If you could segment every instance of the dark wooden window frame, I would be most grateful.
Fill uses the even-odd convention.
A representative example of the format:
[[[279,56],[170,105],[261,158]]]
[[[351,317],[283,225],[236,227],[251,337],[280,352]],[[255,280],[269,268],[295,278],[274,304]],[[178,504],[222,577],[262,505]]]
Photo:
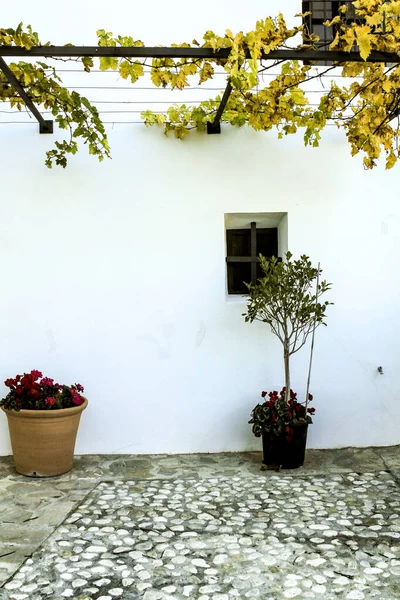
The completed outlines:
[[[256,283],[257,279],[257,266],[260,261],[257,246],[257,231],[266,229],[262,227],[257,228],[256,222],[251,222],[250,233],[250,256],[234,256],[228,255],[226,258],[227,265],[232,265],[240,263],[245,263],[250,264],[251,270],[250,276],[251,282]],[[229,275],[227,272],[228,288],[228,295],[241,295],[246,294],[246,290],[240,291],[234,291],[229,285]],[[239,231],[234,229],[226,229],[227,239],[229,232]],[[278,254],[278,246],[276,240],[276,254]],[[267,228],[268,229],[273,229],[277,231],[277,227]]]
[[[315,26],[322,26],[326,20],[331,20],[336,16],[341,15],[339,8],[344,5],[352,4],[353,0],[302,0],[302,13],[309,12],[312,13],[302,18],[304,23],[307,33],[313,33],[315,30]],[[318,47],[323,50],[328,50],[328,47],[335,37],[336,33],[336,26],[332,26],[332,30],[331,35],[328,35],[328,29],[324,28],[326,31],[324,35],[324,39],[321,39]],[[317,2],[325,5],[324,11],[326,14],[322,17],[313,16],[313,5]],[[357,19],[357,17],[352,15],[346,18],[346,14],[342,14],[344,20],[345,19],[349,22],[353,22],[356,20],[361,23],[361,19]],[[331,61],[316,62],[317,65],[323,65],[327,66],[333,64]],[[353,51],[358,53],[358,48],[354,47]],[[305,61],[304,64],[310,64],[310,61]],[[320,8],[318,12],[322,12]]]

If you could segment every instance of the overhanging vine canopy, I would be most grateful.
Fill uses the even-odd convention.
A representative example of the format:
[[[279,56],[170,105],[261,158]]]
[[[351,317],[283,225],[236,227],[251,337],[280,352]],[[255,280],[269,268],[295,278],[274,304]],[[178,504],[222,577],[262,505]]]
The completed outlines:
[[[145,48],[144,43],[129,36],[116,36],[104,30],[97,31],[99,49],[114,48],[117,55],[99,56],[81,56],[82,69],[89,73],[98,59],[102,71],[112,70],[133,84],[144,75],[144,67],[149,66],[154,86],[181,90],[191,85],[194,80],[198,86],[213,78],[216,66],[226,71],[227,93],[192,106],[174,104],[164,114],[145,110],[141,115],[146,126],[158,125],[181,140],[193,129],[204,130],[217,119],[235,126],[247,125],[256,130],[268,131],[276,127],[279,137],[302,131],[305,145],[318,146],[322,130],[331,122],[345,131],[353,155],[363,151],[365,168],[373,168],[381,154],[385,154],[387,168],[391,168],[399,158],[400,70],[400,0],[356,0],[353,4],[357,18],[350,22],[344,18],[347,6],[340,7],[341,13],[325,25],[334,28],[335,36],[330,48],[333,63],[323,67],[303,63],[294,57],[305,49],[314,50],[318,61],[318,37],[307,30],[299,14],[299,26],[288,27],[282,14],[258,21],[253,31],[234,34],[228,29],[222,37],[209,30],[204,34],[202,42],[175,44],[176,56],[170,56],[159,47],[148,65],[145,59],[132,57],[132,49]],[[102,160],[111,154],[104,125],[97,109],[86,97],[65,87],[55,67],[41,61],[29,62],[20,60],[7,65],[32,101],[52,113],[58,126],[69,133],[66,139],[55,142],[55,147],[47,152],[46,165],[67,165],[67,155],[77,153],[79,140],[86,144],[90,153]],[[35,49],[47,50],[42,55],[53,56],[51,43],[42,44],[33,28],[20,26],[16,29],[0,29],[0,56],[20,53],[32,58]],[[12,84],[3,69],[0,73],[0,99],[21,110],[28,104]],[[310,104],[305,87],[308,81],[326,76],[325,89],[316,107]],[[265,85],[261,75],[278,64],[280,72]],[[290,60],[275,57],[278,50],[295,49]],[[336,69],[344,79],[341,85],[327,77]],[[387,62],[370,62],[377,51],[388,57]],[[337,61],[336,50],[347,54],[349,59]],[[72,53],[74,46],[69,44],[63,48]],[[211,51],[196,53],[194,49],[207,49]]]

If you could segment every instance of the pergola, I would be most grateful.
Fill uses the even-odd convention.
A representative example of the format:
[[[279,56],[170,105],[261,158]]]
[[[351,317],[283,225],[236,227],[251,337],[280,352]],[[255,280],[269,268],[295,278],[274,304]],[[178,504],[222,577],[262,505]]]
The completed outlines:
[[[215,51],[210,48],[168,47],[155,47],[137,46],[133,47],[69,46],[35,46],[28,50],[17,46],[0,46],[0,69],[25,103],[27,107],[39,123],[39,133],[44,134],[53,133],[53,120],[45,120],[21,84],[6,63],[3,57],[12,57],[35,58],[43,57],[52,58],[96,57],[145,58],[200,59],[209,59],[222,60],[228,58],[231,50],[228,48]],[[279,61],[294,60],[310,62],[328,61],[340,67],[342,63],[355,62],[365,62],[358,52],[346,52],[338,50],[308,49],[278,49],[261,55],[260,60],[267,61]],[[221,133],[220,120],[233,88],[228,81],[218,109],[212,122],[207,123],[207,133],[212,134]],[[369,63],[400,63],[400,56],[396,54],[372,51],[368,58]]]

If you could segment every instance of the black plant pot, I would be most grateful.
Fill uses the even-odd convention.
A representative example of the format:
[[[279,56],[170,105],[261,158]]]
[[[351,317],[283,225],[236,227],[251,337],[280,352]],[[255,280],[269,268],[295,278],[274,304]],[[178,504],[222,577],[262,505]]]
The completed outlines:
[[[263,464],[271,467],[287,469],[296,469],[304,464],[307,435],[308,428],[308,424],[300,424],[298,425],[292,425],[294,432],[291,440],[289,443],[284,434],[271,440],[269,434],[263,434]]]

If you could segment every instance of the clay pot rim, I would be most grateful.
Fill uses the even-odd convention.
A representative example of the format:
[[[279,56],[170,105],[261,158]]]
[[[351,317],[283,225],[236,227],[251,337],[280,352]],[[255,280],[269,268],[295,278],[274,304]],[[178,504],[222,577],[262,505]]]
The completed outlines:
[[[2,409],[9,417],[16,418],[57,418],[71,416],[80,412],[86,409],[88,402],[87,398],[83,397],[85,401],[80,405],[68,408],[56,409],[47,409],[43,410],[21,409],[19,412],[14,409],[5,409],[2,405]]]

